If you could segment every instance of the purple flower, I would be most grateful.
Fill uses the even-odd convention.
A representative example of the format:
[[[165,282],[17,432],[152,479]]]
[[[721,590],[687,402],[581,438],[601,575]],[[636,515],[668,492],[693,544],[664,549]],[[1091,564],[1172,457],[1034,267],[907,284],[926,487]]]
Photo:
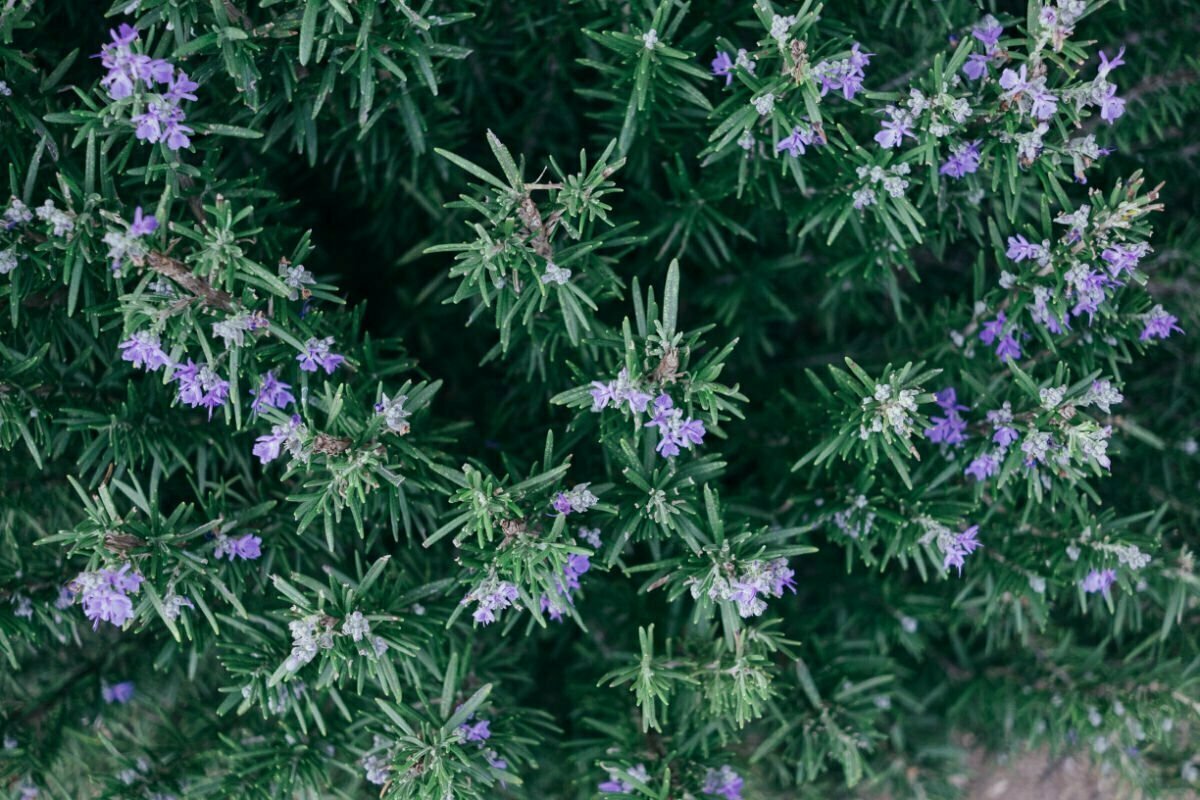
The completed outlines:
[[[598,503],[598,498],[588,490],[589,483],[576,484],[571,490],[564,492],[559,492],[552,502],[552,506],[559,514],[581,513],[586,511]]]
[[[199,84],[191,80],[181,69],[176,75],[167,79],[169,86],[168,91],[163,95],[166,99],[176,104],[184,100],[194,101],[198,99],[192,92],[199,87]]]
[[[1140,261],[1150,250],[1149,246],[1144,243],[1140,243],[1136,245],[1115,245],[1102,251],[1101,258],[1108,263],[1107,269],[1114,278],[1118,278],[1125,272],[1133,273],[1139,265]]]
[[[931,421],[935,423],[934,427],[925,429],[924,434],[931,441],[952,446],[959,445],[965,440],[966,421],[960,416],[959,411],[967,411],[968,407],[958,404],[955,389],[950,386],[938,392],[935,396],[937,403],[947,414],[943,417],[931,417]]]
[[[924,429],[925,436],[932,442],[954,446],[962,444],[965,439],[966,422],[956,413],[951,413],[944,417],[931,417],[931,421],[935,423],[933,427]]]
[[[904,137],[916,138],[913,132],[911,116],[891,106],[888,111],[892,118],[888,120],[884,120],[881,124],[881,130],[873,138],[881,146],[887,148],[895,148],[900,146]]]
[[[978,533],[978,525],[974,525],[957,534],[953,535],[952,539],[943,546],[943,553],[944,557],[943,568],[948,570],[950,566],[957,567],[960,576],[966,556],[974,552],[980,545],[976,538]]]
[[[128,562],[116,570],[106,568],[98,571],[81,573],[71,582],[69,589],[81,598],[83,610],[86,616],[93,621],[93,629],[97,628],[102,620],[120,628],[134,616],[132,602],[126,595],[138,592],[143,579],[140,575],[130,572],[132,566]]]
[[[1124,114],[1125,104],[1125,100],[1115,95],[1118,90],[1116,86],[1110,84],[1103,91],[1099,98],[1100,114],[1101,118],[1111,124],[1113,123]]]
[[[865,77],[864,69],[874,54],[861,52],[859,43],[854,42],[848,58],[834,61],[826,60],[818,63],[812,68],[811,75],[821,82],[820,94],[823,97],[831,91],[841,92],[846,100],[852,100],[857,93],[862,90]]]
[[[1004,95],[1005,99],[1022,102],[1022,107],[1028,105],[1028,111],[1039,120],[1047,120],[1056,112],[1058,101],[1058,97],[1045,88],[1045,77],[1038,77],[1030,81],[1027,77],[1027,64],[1022,64],[1017,72],[1006,68],[1001,75],[999,83],[1005,91]]]
[[[183,366],[177,365],[171,380],[178,382],[178,400],[194,408],[202,406],[208,409],[210,421],[215,408],[223,405],[228,398],[229,383],[219,377],[209,365],[198,366],[189,358],[187,364]]]
[[[996,474],[999,470],[999,456],[985,453],[973,459],[963,473],[972,476],[977,482],[981,482],[987,478]]]
[[[131,700],[134,694],[135,684],[131,681],[125,681],[113,685],[103,684],[101,694],[105,703],[110,704],[126,704]]]
[[[724,765],[719,769],[709,769],[706,774],[704,783],[701,792],[707,795],[724,797],[728,800],[742,800],[743,778],[728,765]]]
[[[1100,571],[1093,569],[1087,575],[1080,583],[1081,586],[1086,593],[1107,593],[1109,589],[1115,581],[1117,576],[1115,570],[1111,569],[1107,569]]]
[[[992,440],[996,444],[1002,448],[1006,448],[1019,438],[1018,432],[1013,428],[1005,426],[996,427]]]
[[[1123,45],[1119,50],[1118,54],[1110,61],[1103,51],[1100,52],[1099,57],[1101,62],[1097,72],[1101,78],[1106,78],[1111,71],[1125,64],[1123,57],[1126,48]]]
[[[266,464],[278,458],[283,447],[293,440],[298,444],[305,431],[300,415],[293,415],[287,424],[273,426],[271,433],[258,437],[251,453],[259,458],[261,464]]]
[[[222,537],[214,550],[214,557],[218,559],[227,557],[231,561],[236,559],[247,560],[255,560],[261,557],[261,538],[252,534],[246,534],[237,538]]]
[[[674,407],[673,400],[664,392],[654,402],[654,416],[644,427],[658,427],[660,434],[660,440],[656,449],[662,456],[670,458],[679,454],[681,448],[688,449],[702,443],[706,431],[702,421],[691,418],[684,419],[682,410]]]
[[[726,79],[726,87],[731,84],[733,77],[733,72],[734,62],[728,53],[724,51],[718,51],[717,56],[712,60],[711,64],[712,74],[719,77],[723,75]]]
[[[581,586],[579,578],[590,569],[590,557],[585,554],[572,554],[568,555],[561,580],[556,580],[557,597],[543,595],[540,600],[541,610],[549,615],[552,620],[561,621],[567,604],[573,604],[572,593],[579,590]]]
[[[132,362],[134,367],[153,372],[171,363],[168,356],[161,346],[161,342],[158,336],[146,331],[133,332],[130,338],[120,343],[118,348],[122,350],[122,360]]]
[[[975,173],[980,165],[980,140],[973,141],[961,144],[955,147],[946,162],[941,165],[939,173],[957,179],[962,179],[965,175]]]
[[[1006,321],[1006,316],[1004,312],[999,312],[996,318],[989,322],[984,323],[979,334],[979,338],[985,345],[990,345],[1002,334]]]
[[[616,394],[616,382],[605,383],[600,381],[592,381],[592,388],[589,392],[593,400],[592,411],[599,411],[605,408],[610,404],[617,405],[619,401]]]
[[[261,382],[259,388],[250,392],[254,399],[251,406],[253,413],[258,414],[266,407],[284,409],[288,405],[295,402],[295,398],[289,391],[291,386],[277,379],[273,371],[269,371],[260,377]]]
[[[151,143],[164,141],[170,150],[175,151],[191,145],[188,134],[194,133],[193,129],[183,124],[187,117],[181,108],[166,102],[149,101],[145,112],[132,118],[136,126],[135,135],[137,139]]]
[[[792,133],[788,136],[781,139],[776,143],[776,153],[786,152],[794,158],[805,153],[807,146],[820,143],[816,138],[812,130],[798,126],[793,128]]]
[[[1040,244],[1028,242],[1023,235],[1008,237],[1007,243],[1008,247],[1006,253],[1008,258],[1018,263],[1025,260],[1041,261],[1048,255],[1047,242]]]
[[[129,235],[136,237],[141,237],[149,234],[155,231],[158,227],[158,221],[154,216],[150,215],[143,216],[142,207],[136,207],[133,220],[129,227]]]
[[[788,567],[787,558],[778,558],[768,563],[765,575],[769,585],[770,594],[775,597],[781,597],[786,589],[796,594],[796,584],[794,578],[795,572]]]
[[[327,337],[320,339],[314,338],[309,339],[305,344],[305,351],[295,358],[300,364],[300,370],[308,372],[316,372],[319,368],[323,368],[327,374],[332,374],[336,368],[345,361],[344,356],[331,352],[331,348],[334,343],[334,337]]]
[[[519,598],[519,593],[515,585],[507,581],[499,580],[495,575],[491,575],[479,584],[460,601],[460,605],[466,605],[473,602],[478,605],[472,615],[475,622],[481,624],[486,625],[496,621],[498,613],[507,608],[511,607]]]
[[[122,23],[117,30],[109,30],[112,43],[103,45],[99,55],[102,65],[110,71],[101,79],[101,85],[105,87],[112,99],[119,100],[129,97],[132,93],[136,82],[145,79],[146,65],[149,60],[146,56],[134,54],[129,46],[138,39],[138,32],[129,25]]]
[[[1144,342],[1155,338],[1166,339],[1174,332],[1184,332],[1177,326],[1178,318],[1165,311],[1161,304],[1156,304],[1144,318],[1144,327],[1139,339]]]
[[[996,355],[1002,363],[1014,359],[1020,359],[1022,354],[1021,348],[1019,343],[1014,337],[1012,333],[1008,333],[999,343],[996,348]]]
[[[988,65],[992,60],[990,56],[981,54],[973,53],[968,56],[967,60],[962,69],[963,73],[972,81],[978,80],[986,74]]]
[[[939,407],[948,412],[967,411],[969,407],[962,405],[957,402],[956,390],[952,387],[947,387],[935,394],[935,401]]]
[[[464,723],[457,728],[465,742],[474,742],[481,743],[491,737],[490,720],[480,720],[474,723]]]
[[[996,49],[999,39],[1003,33],[1003,28],[992,15],[987,15],[972,29],[971,36],[982,43],[986,52],[990,54]]]
[[[1046,120],[1052,117],[1057,109],[1058,100],[1057,96],[1047,90],[1041,89],[1031,90],[1029,96],[1031,103],[1031,112],[1033,116],[1040,120]]]

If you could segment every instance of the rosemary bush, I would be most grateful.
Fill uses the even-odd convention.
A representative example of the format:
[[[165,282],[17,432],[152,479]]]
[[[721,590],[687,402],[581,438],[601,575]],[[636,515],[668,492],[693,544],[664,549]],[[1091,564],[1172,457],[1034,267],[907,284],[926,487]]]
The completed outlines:
[[[0,512],[0,791],[10,798],[702,798],[957,797],[968,778],[963,737],[999,753],[1031,747],[1084,755],[1152,797],[1200,781],[1199,599],[1192,544],[1200,518],[1200,350],[1197,35],[1200,11],[1191,0],[711,0],[117,0],[9,0],[0,6]]]

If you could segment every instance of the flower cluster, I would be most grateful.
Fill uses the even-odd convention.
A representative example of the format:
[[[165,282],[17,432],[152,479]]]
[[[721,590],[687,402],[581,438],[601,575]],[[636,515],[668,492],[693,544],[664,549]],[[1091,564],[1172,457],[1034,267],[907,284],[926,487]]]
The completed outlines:
[[[943,570],[948,571],[951,566],[956,567],[960,575],[965,562],[965,558],[981,546],[977,539],[979,525],[973,525],[960,532],[954,532],[941,523],[928,517],[922,517],[917,520],[925,532],[919,543],[923,545],[935,544],[943,557]]]
[[[785,589],[795,593],[794,571],[790,569],[786,558],[778,558],[770,561],[754,560],[745,563],[740,574],[728,578],[721,570],[715,574],[706,594],[711,600],[732,602],[736,604],[739,615],[744,618],[761,615],[766,609],[765,597],[782,598]],[[691,592],[694,599],[698,599],[702,591],[701,582],[691,578]]]
[[[334,341],[334,337],[327,337],[320,339],[314,337],[307,340],[304,346],[306,350],[296,357],[302,371],[309,372],[316,372],[319,368],[323,368],[327,374],[331,374],[345,361],[344,357],[331,351]]]
[[[641,413],[645,411],[653,396],[640,389],[638,383],[630,379],[627,369],[622,369],[615,380],[607,382],[593,381],[591,385],[593,387],[590,391],[593,401],[592,411],[597,412],[611,405],[618,408],[623,404],[633,413]]]
[[[875,187],[880,186],[886,194],[893,198],[902,198],[911,184],[907,177],[911,174],[911,165],[905,162],[896,164],[888,168],[877,165],[871,166],[860,165],[856,171],[857,176],[864,184],[853,193],[853,207],[859,210],[875,205],[879,199]]]
[[[552,502],[552,506],[557,513],[565,515],[572,513],[581,513],[590,509],[598,502],[598,498],[588,489],[591,483],[582,483],[574,486],[571,490],[558,493]]]
[[[599,549],[602,545],[600,530],[595,528],[590,529],[581,527],[576,535],[594,549]]]
[[[373,751],[365,755],[359,762],[364,770],[366,780],[371,784],[383,786],[390,780],[393,769],[391,765],[392,755],[389,742],[376,734],[374,738]]]
[[[723,797],[727,800],[741,800],[744,779],[728,765],[724,765],[717,769],[709,769],[706,774],[705,780],[700,792],[706,795]]]
[[[288,299],[293,301],[302,296],[307,299],[310,293],[307,286],[316,284],[315,276],[302,265],[292,265],[285,260],[279,264],[279,275],[289,290]]]
[[[236,538],[220,535],[217,539],[217,544],[214,550],[214,557],[218,559],[227,558],[231,561],[236,559],[247,560],[255,560],[261,557],[261,538],[253,534],[246,534]]]
[[[1123,57],[1126,48],[1122,47],[1114,58],[1110,60],[1102,50],[1099,55],[1100,61],[1096,78],[1088,85],[1066,92],[1063,97],[1072,101],[1078,110],[1091,106],[1099,107],[1100,118],[1111,125],[1125,113],[1125,100],[1117,96],[1118,86],[1109,82],[1108,77],[1113,70],[1125,64]]]
[[[369,649],[365,646],[359,647],[358,654],[370,657],[377,657],[383,655],[389,648],[387,642],[380,636],[371,636],[371,630],[370,623],[362,612],[356,610],[347,615],[343,621],[340,633],[348,637],[356,644],[368,639]]]
[[[374,409],[376,414],[383,417],[385,424],[389,430],[402,436],[408,434],[410,430],[410,425],[407,421],[412,414],[404,407],[409,398],[405,395],[396,395],[390,398],[384,393],[380,402],[375,404]]]
[[[949,157],[939,168],[939,173],[955,179],[961,179],[967,175],[975,173],[979,168],[981,159],[980,148],[981,140],[967,141],[954,146]]]
[[[1110,588],[1116,580],[1117,576],[1116,571],[1112,569],[1097,570],[1093,569],[1080,582],[1081,588],[1087,593],[1103,593],[1107,594]]]
[[[826,143],[825,136],[820,129],[808,122],[794,126],[790,134],[776,142],[775,149],[777,153],[787,152],[793,158],[798,157],[806,153],[806,148],[810,146],[818,146]]]
[[[195,364],[190,357],[185,365],[175,364],[171,380],[178,382],[178,400],[192,408],[203,407],[208,409],[210,421],[215,409],[225,404],[229,394],[229,382],[219,377],[213,368],[206,364],[202,366]]]
[[[80,573],[70,584],[70,590],[80,598],[85,616],[93,621],[93,629],[97,628],[102,620],[120,628],[134,616],[133,605],[128,596],[139,592],[143,577],[131,571],[131,565],[127,563],[116,570],[106,568],[97,571]]]
[[[883,433],[886,429],[905,441],[911,437],[915,421],[912,415],[917,411],[917,391],[913,389],[903,389],[893,395],[893,388],[887,384],[881,383],[876,386],[872,397],[864,398],[861,402],[862,409],[870,415],[870,425],[860,425],[859,438],[865,441],[874,433]]]
[[[283,664],[287,672],[296,673],[315,658],[320,650],[327,650],[333,648],[333,635],[328,618],[320,614],[311,614],[288,623],[293,642],[292,650]]]
[[[125,263],[129,261],[138,262],[147,254],[148,248],[144,239],[156,230],[159,225],[158,220],[152,215],[145,215],[139,205],[135,210],[133,220],[125,226],[125,230],[110,230],[103,236],[103,241],[108,247],[108,257],[113,274],[119,276]]]
[[[543,284],[550,285],[550,284],[563,285],[568,282],[572,274],[572,270],[557,266],[552,262],[547,261],[545,273],[539,278]]]
[[[864,69],[868,65],[873,54],[861,52],[859,43],[854,41],[849,55],[845,59],[833,60],[824,60],[813,66],[810,75],[820,82],[820,93],[823,98],[831,91],[840,92],[846,100],[852,100],[858,92],[862,91],[865,77]]]
[[[1060,51],[1066,39],[1074,33],[1074,26],[1083,16],[1087,9],[1087,0],[1056,0],[1053,4],[1047,1],[1038,13],[1037,49],[1041,49],[1048,44],[1056,51]]]
[[[986,345],[990,346],[995,345],[995,354],[1002,363],[1014,359],[1020,359],[1022,354],[1021,346],[1015,335],[1020,332],[1009,323],[1005,312],[1000,311],[994,319],[983,324],[979,333],[979,339]]]
[[[15,196],[11,196],[8,207],[6,209],[3,216],[3,229],[7,231],[11,230],[21,225],[29,224],[34,217],[33,213],[20,199]]]
[[[48,199],[34,211],[37,218],[48,225],[53,236],[60,238],[65,237],[73,231],[75,226],[75,215],[71,212],[57,208],[52,200]]]
[[[1139,338],[1143,342],[1157,338],[1166,339],[1174,332],[1183,332],[1178,326],[1178,318],[1166,312],[1161,304],[1157,304],[1143,318],[1144,326]]]
[[[670,396],[664,393],[654,400],[652,419],[644,426],[658,428],[661,437],[656,449],[662,456],[670,458],[678,455],[682,449],[689,449],[693,446],[702,444],[706,431],[703,422],[691,417],[685,419],[682,410],[675,407]]]
[[[495,575],[491,574],[477,585],[460,601],[460,606],[476,602],[477,607],[472,615],[475,622],[486,625],[496,621],[500,612],[516,603],[519,597],[517,587],[510,582],[501,580]]]
[[[159,336],[147,331],[139,331],[133,333],[130,338],[120,343],[119,348],[122,352],[122,360],[131,362],[135,368],[143,369],[153,372],[172,363],[167,353],[163,350]]]
[[[853,539],[857,539],[867,536],[873,529],[877,516],[868,506],[868,501],[865,495],[859,494],[853,500],[850,506],[846,508],[833,513],[831,519],[835,527],[843,534]]]
[[[222,339],[226,349],[236,346],[242,346],[245,341],[245,333],[269,326],[266,318],[260,313],[253,314],[244,311],[212,324],[213,335]]]
[[[973,111],[967,98],[954,96],[947,91],[948,87],[944,87],[938,94],[929,96],[914,87],[910,89],[909,96],[898,104],[887,106],[884,111],[888,118],[881,123],[881,129],[873,138],[882,147],[890,149],[900,147],[905,137],[915,140],[918,123],[936,138],[944,138],[969,119]]]
[[[540,599],[541,610],[549,615],[552,620],[561,621],[567,605],[573,604],[572,593],[581,589],[579,578],[591,568],[589,555],[579,554],[569,554],[563,569],[562,579],[556,580],[556,595],[543,595]]]
[[[1009,68],[1004,69],[998,82],[1003,91],[1001,97],[1013,107],[1017,108],[1022,115],[1029,115],[1038,120],[1043,122],[1051,119],[1058,110],[1059,97],[1047,88],[1045,74],[1030,75],[1028,64],[1023,64],[1016,70]]]
[[[273,426],[271,433],[258,437],[251,453],[259,458],[261,464],[266,464],[279,457],[281,449],[286,449],[292,458],[304,462],[309,458],[303,442],[308,432],[299,415],[293,415],[287,423]]]
[[[257,389],[249,390],[254,399],[251,405],[252,414],[259,414],[266,408],[284,409],[290,404],[295,403],[295,398],[290,391],[291,385],[280,381],[272,369],[260,377],[260,383]]]
[[[933,427],[925,429],[924,434],[932,442],[954,446],[961,446],[965,439],[966,422],[958,412],[970,410],[966,407],[957,403],[956,390],[951,386],[935,394],[937,405],[945,412],[945,416],[931,416],[930,420],[934,423]]]
[[[132,117],[137,139],[154,143],[162,141],[172,151],[188,147],[193,129],[185,125],[186,115],[181,106],[184,100],[197,100],[193,92],[200,86],[184,72],[163,59],[155,59],[133,51],[133,44],[141,38],[135,28],[122,23],[117,29],[110,31],[112,42],[102,46],[99,56],[103,67],[109,70],[100,82],[113,100],[122,101],[137,94],[138,108],[144,103],[145,111]]]
[[[970,462],[964,473],[971,476],[978,482],[996,474],[1010,445],[1020,438],[1017,430],[1011,426],[1013,419],[1010,402],[1005,401],[1000,409],[988,411],[986,417],[993,429],[992,441],[998,448],[990,453],[985,452]]]

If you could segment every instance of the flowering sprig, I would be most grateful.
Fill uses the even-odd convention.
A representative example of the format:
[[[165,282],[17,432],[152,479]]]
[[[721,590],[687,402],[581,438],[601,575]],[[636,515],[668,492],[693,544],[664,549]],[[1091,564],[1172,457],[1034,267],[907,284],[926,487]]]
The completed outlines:
[[[906,485],[911,485],[911,478],[904,461],[909,458],[919,458],[919,454],[912,440],[930,421],[918,412],[918,405],[934,401],[935,397],[924,390],[921,384],[938,374],[939,370],[923,371],[923,364],[908,364],[897,370],[888,364],[879,380],[873,379],[851,359],[846,358],[849,373],[830,365],[829,371],[838,389],[838,399],[843,408],[836,434],[815,446],[794,465],[793,471],[809,464],[819,467],[828,464],[836,456],[843,458],[865,456],[869,464],[874,465],[881,453],[891,462]],[[828,390],[811,371],[808,378],[827,396]]]
[[[460,601],[460,605],[476,604],[471,616],[476,623],[484,625],[497,621],[501,612],[519,603],[519,592],[513,583],[500,579],[493,574],[486,577],[472,588]]]
[[[955,567],[961,576],[966,557],[981,546],[977,538],[979,526],[974,524],[961,531],[955,532],[944,524],[928,516],[917,518],[917,523],[924,532],[919,542],[923,546],[936,546],[942,557],[942,570],[948,572],[951,567]]]
[[[111,99],[119,103],[122,114],[132,112],[129,121],[136,126],[136,139],[152,143],[163,142],[173,151],[188,147],[193,129],[186,125],[186,114],[181,107],[184,100],[197,100],[193,92],[200,86],[184,72],[163,59],[157,59],[135,52],[133,47],[140,39],[139,32],[125,23],[110,32],[111,42],[102,46],[99,56],[101,63],[108,71],[100,82]]]
[[[142,576],[132,570],[131,564],[126,563],[115,569],[104,568],[97,571],[81,573],[70,583],[69,590],[79,597],[85,616],[93,622],[93,629],[98,628],[100,622],[107,622],[119,628],[134,618],[134,607],[129,595],[138,593],[143,581]]]

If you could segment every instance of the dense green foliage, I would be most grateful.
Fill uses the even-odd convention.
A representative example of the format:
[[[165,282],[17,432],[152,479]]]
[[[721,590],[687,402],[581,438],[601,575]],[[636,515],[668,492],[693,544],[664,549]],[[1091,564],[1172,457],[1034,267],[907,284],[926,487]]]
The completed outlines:
[[[997,751],[1034,747],[1085,754],[1152,795],[1200,782],[1200,587],[1192,552],[1200,519],[1200,193],[1199,7],[1189,0],[827,0],[630,0],[121,0],[108,9],[87,0],[7,0],[0,12],[0,665],[0,792],[12,797],[177,797],[591,798],[620,791],[645,798],[958,797],[964,766],[960,732]],[[857,55],[870,53],[861,90],[821,92],[822,66]],[[1126,103],[1116,119],[1093,100],[1118,49],[1126,62],[1108,76]],[[290,385],[293,403],[262,403],[268,372]],[[168,111],[186,114],[187,142],[157,133]],[[990,13],[1005,30],[994,47],[972,33]],[[975,142],[976,163],[959,176],[941,167]],[[1167,338],[1144,333],[1166,313],[1178,324]],[[166,70],[121,90],[119,72]],[[730,55],[729,81],[708,66],[719,51]],[[1080,275],[1100,275],[1091,308]],[[887,143],[885,122],[912,126]]]

